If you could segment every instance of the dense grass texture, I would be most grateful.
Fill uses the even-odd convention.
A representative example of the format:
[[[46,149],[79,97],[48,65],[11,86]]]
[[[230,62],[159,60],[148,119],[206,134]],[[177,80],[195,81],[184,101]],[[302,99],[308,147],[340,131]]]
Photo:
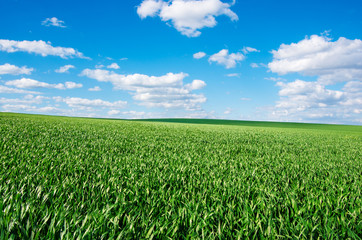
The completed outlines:
[[[362,153],[362,127],[353,127],[356,131],[349,131],[344,127],[334,126],[334,130],[288,127],[287,123],[277,127],[188,124],[58,117],[0,113],[0,239],[299,239],[362,239]]]
[[[222,125],[246,126],[255,127],[262,127],[285,128],[311,129],[333,131],[337,131],[341,132],[342,131],[355,132],[361,134],[362,130],[362,127],[357,125],[338,125],[332,124],[298,123],[275,122],[257,121],[247,121],[233,120],[211,119],[205,119],[173,118],[168,119],[137,119],[132,121],[160,122],[179,123],[201,124]]]

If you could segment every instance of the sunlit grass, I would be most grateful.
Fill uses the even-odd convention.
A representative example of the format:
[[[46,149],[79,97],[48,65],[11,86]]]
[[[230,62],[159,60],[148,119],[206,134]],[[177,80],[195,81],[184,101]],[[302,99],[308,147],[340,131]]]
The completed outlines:
[[[321,238],[360,239],[362,234],[362,176],[362,127],[356,127],[357,131],[336,130],[332,131],[302,128],[285,128],[215,125],[204,125],[70,118],[0,113],[0,239],[152,239],[230,239]]]

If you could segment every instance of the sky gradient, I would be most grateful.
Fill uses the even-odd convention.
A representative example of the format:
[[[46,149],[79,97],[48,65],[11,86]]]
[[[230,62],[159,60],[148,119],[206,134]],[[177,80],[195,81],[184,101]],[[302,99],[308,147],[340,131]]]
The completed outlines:
[[[119,118],[161,118],[178,117],[305,122],[351,124],[362,125],[362,2],[358,0],[334,1],[298,1],[238,0],[234,1],[208,0],[196,0],[66,1],[41,1],[3,0],[0,9],[0,111],[72,116]]]

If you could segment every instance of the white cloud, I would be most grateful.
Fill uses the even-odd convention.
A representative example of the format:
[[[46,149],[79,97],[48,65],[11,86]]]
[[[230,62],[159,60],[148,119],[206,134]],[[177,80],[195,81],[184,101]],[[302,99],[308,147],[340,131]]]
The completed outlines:
[[[39,107],[26,104],[6,104],[2,106],[2,108],[3,110],[9,112],[20,112],[22,111],[34,113],[47,113],[45,114],[57,113],[66,114],[66,111],[57,108],[53,106],[51,106]]]
[[[92,99],[94,100],[84,98],[72,97],[68,97],[64,98],[60,97],[54,97],[55,100],[59,102],[63,102],[67,104],[70,107],[74,108],[78,108],[82,110],[93,110],[93,108],[98,107],[102,108],[119,109],[123,108],[127,105],[127,101],[119,101],[111,102],[99,99]]]
[[[173,74],[175,73],[169,73],[165,75],[158,77],[154,76],[150,76],[136,73],[137,74],[125,75],[117,74],[111,71],[98,69],[94,70],[88,69],[84,69],[80,75],[95,79],[102,82],[111,82],[114,86],[117,89],[130,90],[134,90],[138,87],[166,87],[181,86],[184,78],[188,76],[187,74],[183,73]]]
[[[124,101],[116,101],[112,102],[99,99],[90,99],[74,97],[59,97],[59,96],[50,98],[42,96],[27,95],[21,98],[0,98],[0,111],[21,112],[42,113],[53,114],[57,114],[71,116],[94,117],[105,117],[105,113],[113,110],[113,114],[115,110],[116,111],[121,112],[117,109],[123,109],[128,103]],[[67,107],[61,107],[63,102]]]
[[[200,59],[206,56],[206,53],[202,52],[198,52],[198,53],[193,54],[193,58],[198,59]]]
[[[118,60],[123,61],[128,60],[128,58],[124,57],[125,58],[121,58]]]
[[[193,80],[192,83],[188,84],[185,85],[185,88],[191,90],[196,90],[204,88],[206,85],[206,83],[204,81],[200,80]]]
[[[238,73],[231,73],[226,75],[228,77],[240,77],[240,74]]]
[[[109,69],[119,69],[120,67],[117,63],[113,63],[109,65],[106,67]]]
[[[209,58],[209,62],[215,62],[221,65],[224,65],[227,69],[234,68],[236,65],[236,63],[241,61],[245,59],[245,56],[241,53],[233,53],[229,54],[229,51],[226,49],[222,49],[221,51],[217,53],[210,56]]]
[[[149,113],[150,114],[146,114],[146,113],[142,111],[143,112],[131,111],[126,111],[121,113],[127,117],[125,118],[132,119],[136,119],[145,118],[146,115],[150,117],[151,117],[153,116]]]
[[[1,106],[4,111],[10,112],[15,111],[19,112],[17,111],[29,111],[32,107],[32,106],[25,104],[5,104]]]
[[[107,114],[113,116],[113,115],[117,115],[121,112],[118,110],[111,110],[107,112]]]
[[[9,86],[14,86],[18,88],[30,88],[28,89],[35,88],[52,88],[61,89],[65,89],[65,86],[62,84],[61,83],[57,84],[51,84],[27,78],[21,78],[21,79],[9,81],[8,80],[5,84]]]
[[[259,68],[260,66],[256,63],[252,63],[249,65],[253,68]]]
[[[26,88],[30,89],[35,88],[51,88],[64,90],[65,89],[69,89],[82,87],[82,84],[78,84],[73,82],[66,82],[65,85],[61,83],[55,84],[51,84],[44,82],[42,82],[35,80],[27,78],[20,78],[22,79],[7,81],[5,84],[9,86],[14,86],[18,88]]]
[[[279,77],[266,77],[263,79],[277,82],[280,81],[285,81],[287,80]]]
[[[288,102],[282,102],[283,105],[287,104],[288,105],[295,105],[300,99],[304,102],[316,103],[319,105],[320,103],[325,104],[331,104],[336,101],[340,101],[343,96],[343,92],[334,90],[328,90],[322,85],[315,82],[309,82],[300,80],[296,80],[296,81],[288,83],[278,82],[276,85],[282,87],[278,94],[283,97],[285,96],[289,99]]]
[[[138,6],[137,11],[138,14],[142,19],[148,17],[153,17],[157,15],[162,8],[166,3],[161,0],[145,0],[140,4],[142,5]]]
[[[248,98],[242,97],[244,98],[240,98],[240,100],[245,101],[250,101],[252,99]]]
[[[344,91],[351,92],[351,93],[358,92],[362,93],[362,82],[360,81],[353,81],[346,83],[343,88]]]
[[[354,80],[362,80],[362,41],[359,39],[351,40],[341,37],[336,41],[332,41],[329,37],[324,36],[313,35],[306,38],[297,43],[287,44],[282,44],[278,50],[272,50],[273,61],[267,65],[271,71],[282,75],[290,73],[298,73],[311,76],[319,76],[318,81],[323,84],[333,84],[339,82]]]
[[[157,89],[139,89],[133,98],[136,100],[141,101],[140,105],[148,107],[176,108],[182,108],[188,110],[200,110],[199,104],[204,103],[207,99],[201,94],[199,95],[195,94],[191,94],[189,90],[184,89],[174,88],[161,88]]]
[[[342,89],[345,93],[347,96],[346,100],[341,104],[345,107],[352,107],[354,113],[362,113],[362,82],[360,81],[352,81],[347,83],[346,83]],[[360,116],[360,117],[362,121],[362,116]]]
[[[260,51],[254,48],[250,47],[244,47],[242,50],[243,53],[246,54],[252,52],[260,52]]]
[[[277,84],[280,88],[279,94],[280,98],[273,110],[273,115],[283,120],[291,120],[302,121],[314,119],[319,121],[323,121],[327,122],[332,120],[341,121],[348,119],[352,122],[362,118],[358,113],[362,113],[362,83],[357,81],[346,83],[342,90],[332,90],[327,88],[323,84],[316,82],[310,82],[299,80],[287,83],[279,82]]]
[[[232,109],[228,107],[227,109],[226,107],[226,111],[225,109],[224,114],[228,115],[228,114],[232,113]]]
[[[190,110],[200,109],[200,104],[206,101],[206,98],[201,94],[193,94],[192,91],[207,86],[202,80],[195,80],[190,84],[183,85],[183,79],[189,75],[181,72],[176,74],[171,73],[161,76],[150,76],[142,74],[121,75],[107,70],[96,69],[96,70],[87,69],[83,70],[81,75],[103,82],[108,82],[112,83],[115,89],[131,91],[134,100],[140,101],[140,105],[151,107],[176,108],[182,108]]]
[[[35,106],[33,105],[38,105],[43,104],[45,100],[49,100],[51,98],[42,96],[27,95],[21,98],[15,98],[11,99],[7,98],[0,98],[0,108],[4,111],[15,112],[19,112],[23,111],[28,112],[49,113],[53,112],[57,108],[50,106],[45,106],[41,107]]]
[[[193,118],[210,119],[215,119],[215,111],[211,111],[209,112],[202,110],[203,111],[191,112],[190,112],[185,115],[184,114],[176,116],[176,117],[185,118]]]
[[[0,98],[0,104],[27,104],[25,105],[34,104],[40,104],[44,101],[43,100],[49,99],[48,97],[40,96],[27,95],[22,98],[9,99],[7,98]]]
[[[65,88],[69,89],[80,88],[84,86],[80,83],[70,82],[65,82]]]
[[[104,68],[105,66],[101,64],[97,65],[95,65],[95,69],[96,67],[97,69],[100,68]]]
[[[233,21],[237,21],[238,17],[230,8],[233,4],[224,3],[219,0],[173,0],[169,1],[157,0],[145,0],[138,6],[137,11],[138,15],[142,18],[159,16],[163,22],[171,23],[181,34],[191,37],[196,37],[201,34],[200,29],[207,27],[211,28],[217,25],[216,17],[222,15],[226,15]]]
[[[31,68],[27,68],[26,66],[20,67],[7,63],[3,65],[0,65],[0,75],[8,74],[15,75],[25,74],[29,75],[35,69]]]
[[[7,93],[12,94],[10,93],[25,94],[40,94],[39,92],[23,90],[23,89],[10,88],[5,86],[0,85],[0,93]]]
[[[362,41],[358,39],[350,40],[342,37],[335,41],[325,36],[312,35],[297,43],[288,44],[282,44],[278,50],[272,50],[273,61],[267,65],[271,71],[279,74],[298,73],[304,75],[317,77],[317,81],[308,81],[296,80],[292,82],[280,82],[285,79],[277,78],[266,78],[269,80],[278,81],[276,85],[280,87],[279,95],[280,99],[272,110],[272,116],[279,120],[294,121],[313,121],[335,123],[354,123],[362,121]],[[333,85],[339,82],[345,82],[343,89],[337,85],[332,89],[327,85]]]
[[[92,88],[87,89],[90,91],[101,91],[101,88],[98,86],[96,86]]]
[[[65,65],[61,67],[60,68],[55,70],[55,72],[60,73],[68,73],[70,68],[71,69],[75,68],[75,66],[71,65]]]
[[[63,28],[67,27],[64,25],[64,21],[60,20],[55,17],[51,17],[53,18],[46,18],[42,23],[42,25],[47,26],[53,26]]]
[[[37,41],[36,40],[32,41],[28,41],[26,40],[22,41],[8,40],[4,39],[0,39],[0,51],[4,51],[9,53],[18,52],[25,52],[39,54],[44,57],[49,55],[54,56],[58,56],[65,59],[70,58],[76,57],[81,58],[87,58],[80,52],[72,48],[58,47],[53,47],[50,42],[46,42],[41,40]]]

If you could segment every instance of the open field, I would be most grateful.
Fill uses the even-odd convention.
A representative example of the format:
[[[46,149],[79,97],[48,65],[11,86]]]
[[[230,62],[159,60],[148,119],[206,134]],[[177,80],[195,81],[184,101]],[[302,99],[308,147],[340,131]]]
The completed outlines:
[[[289,238],[362,239],[362,126],[316,125],[284,123],[266,123],[232,124],[217,122],[210,124],[196,124],[75,118],[0,113],[0,239],[223,239],[262,239]]]
[[[157,122],[181,123],[194,124],[198,124],[221,125],[238,126],[261,127],[286,128],[307,129],[311,129],[332,131],[336,131],[340,132],[344,131],[357,133],[358,134],[362,134],[362,126],[352,125],[341,125],[306,123],[287,123],[283,122],[249,121],[231,120],[209,119],[204,119],[173,118],[169,119],[138,119],[133,121]]]

